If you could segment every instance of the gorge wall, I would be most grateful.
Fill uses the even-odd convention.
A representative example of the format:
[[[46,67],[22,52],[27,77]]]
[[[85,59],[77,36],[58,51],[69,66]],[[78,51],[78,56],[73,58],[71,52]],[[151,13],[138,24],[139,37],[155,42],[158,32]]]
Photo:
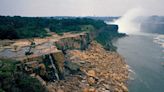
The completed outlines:
[[[104,46],[109,43],[112,44],[112,42],[111,42],[114,37],[118,37],[119,35],[118,31],[118,26],[116,25],[112,25],[105,27],[100,30],[89,32],[75,36],[76,37],[71,37],[63,38],[57,41],[53,42],[53,45],[57,47],[58,51],[53,52],[39,56],[28,56],[25,58],[21,60],[21,64],[19,65],[20,69],[22,69],[26,72],[30,74],[33,74],[38,75],[42,78],[47,81],[59,80],[64,78],[63,71],[64,73],[64,69],[65,55],[67,50],[86,50],[92,41],[95,40],[100,41]],[[111,44],[109,48],[113,48]]]
[[[59,40],[54,42],[53,45],[57,47],[58,50],[50,53],[46,54],[40,56],[30,55],[22,59],[21,57],[20,62],[22,63],[18,64],[18,69],[27,73],[31,75],[40,76],[39,80],[40,79],[41,79],[45,81],[51,81],[64,79],[64,73],[63,75],[64,69],[65,55],[67,50],[83,50],[87,49],[88,46],[93,39],[93,37],[88,33],[83,33],[85,34],[78,35],[74,37],[63,38]],[[44,83],[42,82],[42,84],[46,84]]]

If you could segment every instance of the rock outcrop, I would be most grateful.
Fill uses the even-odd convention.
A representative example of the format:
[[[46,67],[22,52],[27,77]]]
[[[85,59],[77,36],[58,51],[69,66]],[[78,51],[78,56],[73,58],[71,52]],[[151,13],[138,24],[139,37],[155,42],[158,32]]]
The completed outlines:
[[[57,81],[49,83],[48,82],[47,88],[52,89],[49,91],[53,92],[57,92],[57,90],[61,90],[65,92],[127,92],[128,90],[126,85],[126,81],[128,78],[128,68],[124,61],[124,59],[118,54],[114,52],[108,52],[103,49],[101,45],[95,42],[92,42],[88,49],[84,51],[76,50],[71,50],[67,52],[67,62],[71,62],[76,64],[80,66],[80,71],[83,73],[77,74],[76,74],[65,77],[65,80]]]
[[[47,81],[52,81],[57,80],[64,79],[63,73],[64,71],[64,65],[65,57],[62,51],[57,51],[59,52],[56,52],[48,54],[41,56],[31,57],[27,57],[27,58],[23,60],[17,65],[18,69],[27,73],[31,75],[32,74],[37,75],[35,76],[39,76],[44,79],[42,80],[49,82]]]
[[[41,80],[42,85],[46,86],[49,91],[50,92],[56,92],[60,91],[65,92],[126,92],[128,91],[126,83],[126,81],[128,78],[128,68],[124,61],[124,60],[118,53],[114,52],[110,52],[105,50],[102,45],[101,45],[96,42],[91,42],[94,38],[95,34],[91,32],[92,33],[85,33],[85,34],[74,37],[63,38],[57,41],[54,41],[54,47],[55,45],[58,49],[58,50],[54,52],[39,56],[32,57],[28,56],[24,59],[22,60],[22,64],[19,65],[19,69],[21,69],[30,74],[35,75],[34,77],[39,78],[37,79]]]
[[[86,49],[93,38],[92,39],[89,33],[85,33],[84,35],[80,35],[75,37],[65,38],[64,38],[60,40],[55,42],[55,46],[60,50],[69,50],[67,49],[71,50],[74,49],[85,50]]]

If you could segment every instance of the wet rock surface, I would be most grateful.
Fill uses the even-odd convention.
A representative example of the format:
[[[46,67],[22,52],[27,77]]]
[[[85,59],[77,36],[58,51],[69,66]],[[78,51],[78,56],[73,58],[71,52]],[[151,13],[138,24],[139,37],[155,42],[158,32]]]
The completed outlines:
[[[47,83],[47,87],[50,92],[128,92],[126,82],[128,78],[128,68],[124,60],[118,53],[105,51],[100,44],[96,43],[97,42],[92,42],[88,50],[83,51],[77,50],[72,50],[68,51],[66,57],[67,61],[66,66],[68,68],[72,71],[72,70],[75,72],[82,72],[80,73],[71,74],[73,73],[67,73],[67,75],[65,78],[65,80],[63,80],[52,82]]]

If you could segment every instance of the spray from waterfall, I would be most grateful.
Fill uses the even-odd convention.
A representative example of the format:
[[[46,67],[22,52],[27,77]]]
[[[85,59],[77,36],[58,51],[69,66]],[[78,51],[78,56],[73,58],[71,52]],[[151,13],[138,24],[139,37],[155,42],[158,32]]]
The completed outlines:
[[[124,15],[117,20],[113,22],[115,23],[112,24],[117,24],[119,26],[119,30],[117,30],[121,33],[134,34],[139,33],[140,27],[140,23],[142,20],[141,21],[140,17],[145,15],[145,13],[144,9],[140,8],[135,8],[130,10],[126,13],[124,14],[126,15]]]

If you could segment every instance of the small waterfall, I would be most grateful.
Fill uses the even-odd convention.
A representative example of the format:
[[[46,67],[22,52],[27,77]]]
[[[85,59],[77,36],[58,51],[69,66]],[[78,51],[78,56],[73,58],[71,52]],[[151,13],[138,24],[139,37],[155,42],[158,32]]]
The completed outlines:
[[[49,58],[52,66],[55,72],[55,77],[56,75],[57,80],[60,80],[57,69],[54,63],[51,55],[49,55]]]

